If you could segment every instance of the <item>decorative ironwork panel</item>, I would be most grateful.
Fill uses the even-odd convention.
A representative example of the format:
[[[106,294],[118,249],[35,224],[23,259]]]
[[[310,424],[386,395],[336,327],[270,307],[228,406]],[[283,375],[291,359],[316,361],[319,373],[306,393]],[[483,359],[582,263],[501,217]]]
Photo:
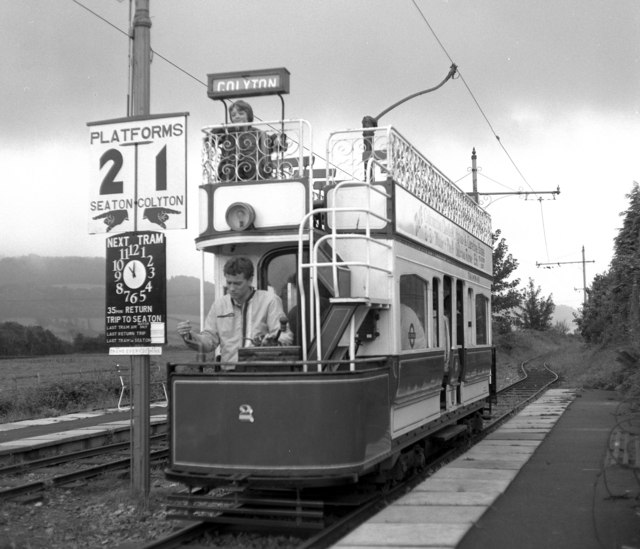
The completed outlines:
[[[360,181],[373,181],[390,176],[399,184],[432,208],[488,245],[492,245],[490,216],[475,201],[459,188],[392,127],[381,127],[335,132],[330,136],[327,148],[327,164],[336,170],[335,179],[352,179]]]
[[[202,129],[204,135],[202,153],[203,184],[226,182],[234,182],[299,179],[309,176],[308,170],[312,156],[311,145],[311,131],[307,122],[301,120],[279,122],[263,122],[247,124],[226,124],[206,127]]]

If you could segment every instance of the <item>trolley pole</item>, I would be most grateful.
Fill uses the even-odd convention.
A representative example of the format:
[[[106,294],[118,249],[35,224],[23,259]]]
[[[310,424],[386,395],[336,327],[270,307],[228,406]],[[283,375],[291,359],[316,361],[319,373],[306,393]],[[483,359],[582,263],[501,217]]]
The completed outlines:
[[[149,355],[131,355],[132,397],[131,472],[131,487],[133,492],[142,499],[144,507],[147,508],[150,489],[150,360]],[[149,0],[135,0],[135,9],[132,27],[133,53],[132,58],[132,116],[150,115],[150,37],[151,21],[149,11]],[[137,221],[133,229],[137,232]]]

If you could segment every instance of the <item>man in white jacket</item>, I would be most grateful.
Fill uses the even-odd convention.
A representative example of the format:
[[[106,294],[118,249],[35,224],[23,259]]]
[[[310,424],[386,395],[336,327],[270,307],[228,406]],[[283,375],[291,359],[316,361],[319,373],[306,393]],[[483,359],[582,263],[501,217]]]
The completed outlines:
[[[227,294],[214,302],[206,318],[204,329],[201,333],[193,333],[189,321],[180,322],[177,327],[178,332],[189,347],[206,353],[211,352],[220,346],[221,362],[236,362],[238,358],[238,349],[242,347],[258,346],[277,337],[277,343],[281,345],[290,345],[293,341],[293,334],[285,323],[287,318],[283,311],[282,303],[279,297],[273,293],[262,290],[256,290],[252,285],[254,273],[253,263],[247,257],[236,257],[228,260],[223,269],[227,288]]]

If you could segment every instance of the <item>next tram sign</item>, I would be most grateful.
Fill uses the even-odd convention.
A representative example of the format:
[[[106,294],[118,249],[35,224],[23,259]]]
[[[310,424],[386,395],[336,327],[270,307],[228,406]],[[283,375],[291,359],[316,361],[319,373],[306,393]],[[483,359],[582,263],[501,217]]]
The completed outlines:
[[[110,354],[160,354],[160,348],[154,346],[166,344],[166,241],[164,232],[141,231],[118,234],[108,237],[106,243],[106,341],[110,348]]]
[[[88,203],[89,215],[89,233],[115,233],[136,230],[185,229],[187,224],[186,157],[187,113],[126,118],[89,123],[89,140],[92,162],[96,175],[91,184]]]
[[[212,99],[225,99],[278,94],[289,94],[290,74],[286,68],[256,70],[208,74],[208,97]]]

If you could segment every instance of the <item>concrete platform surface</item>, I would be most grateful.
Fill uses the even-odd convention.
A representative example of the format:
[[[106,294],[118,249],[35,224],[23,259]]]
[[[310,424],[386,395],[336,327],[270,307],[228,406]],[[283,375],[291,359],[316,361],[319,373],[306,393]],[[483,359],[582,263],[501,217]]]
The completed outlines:
[[[640,470],[635,460],[629,460],[625,464],[614,458],[616,423],[630,421],[616,415],[620,402],[614,393],[606,391],[583,391],[575,400],[505,492],[469,531],[457,549],[534,549],[551,548],[574,549],[640,549]],[[640,429],[640,417],[636,417],[630,427],[635,433],[634,446]]]
[[[471,549],[609,549],[640,549],[640,490],[635,476],[640,474],[633,461],[621,464],[621,459],[608,450],[610,445],[615,449],[622,439],[613,435],[619,403],[613,393],[602,391],[577,392],[569,390],[552,389],[467,453],[439,471],[415,489],[334,545],[340,549],[393,548],[419,547]]]

